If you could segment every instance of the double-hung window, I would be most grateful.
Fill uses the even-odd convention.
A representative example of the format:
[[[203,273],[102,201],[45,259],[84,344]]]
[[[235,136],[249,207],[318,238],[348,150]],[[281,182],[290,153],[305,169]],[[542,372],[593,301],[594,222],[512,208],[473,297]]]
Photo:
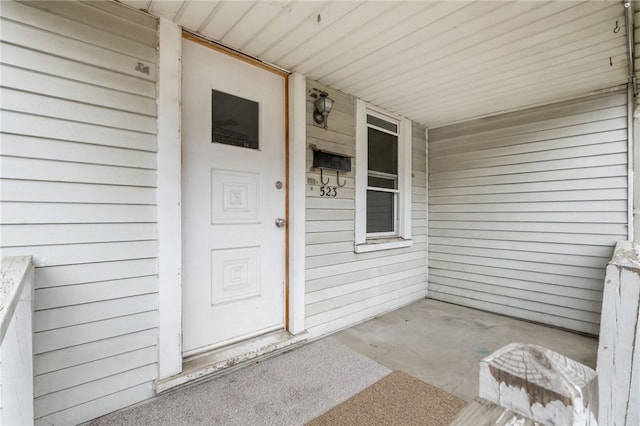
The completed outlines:
[[[411,125],[409,121],[358,101],[357,108],[356,153],[356,221],[355,252],[362,252],[407,246],[411,245],[410,225],[411,141]]]
[[[398,123],[383,119],[368,112],[366,117],[367,127],[367,157],[366,234],[370,237],[384,237],[397,235],[398,225],[398,201],[399,197],[398,176],[398,138],[399,134]]]

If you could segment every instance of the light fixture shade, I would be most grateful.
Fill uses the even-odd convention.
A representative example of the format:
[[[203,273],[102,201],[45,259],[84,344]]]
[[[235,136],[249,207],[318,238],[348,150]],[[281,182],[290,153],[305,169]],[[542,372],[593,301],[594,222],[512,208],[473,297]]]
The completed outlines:
[[[317,111],[322,114],[326,112],[328,114],[331,110],[333,106],[334,101],[330,98],[326,96],[321,96],[316,100],[314,104]]]
[[[327,92],[320,92],[319,97],[315,100],[314,105],[314,110],[313,115],[314,121],[318,124],[324,124],[324,128],[326,131],[327,127],[328,116],[332,108],[334,103],[333,99],[329,98]]]

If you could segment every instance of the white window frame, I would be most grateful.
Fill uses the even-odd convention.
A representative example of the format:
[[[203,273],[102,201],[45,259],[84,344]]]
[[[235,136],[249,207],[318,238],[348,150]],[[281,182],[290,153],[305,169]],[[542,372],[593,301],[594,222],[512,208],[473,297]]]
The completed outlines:
[[[358,99],[356,103],[356,145],[355,174],[356,178],[355,211],[355,237],[354,252],[359,253],[412,246],[411,232],[411,121],[405,118],[394,115]],[[367,234],[366,229],[367,212],[368,162],[368,134],[367,113],[398,124],[398,196],[396,212],[397,216],[396,232],[385,234]]]

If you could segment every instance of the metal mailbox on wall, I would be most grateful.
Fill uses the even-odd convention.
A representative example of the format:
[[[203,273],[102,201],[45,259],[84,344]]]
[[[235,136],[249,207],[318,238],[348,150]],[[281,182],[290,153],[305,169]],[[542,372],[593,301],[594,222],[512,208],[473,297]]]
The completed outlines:
[[[349,157],[315,149],[313,151],[313,167],[315,168],[335,170],[339,172],[351,172],[351,158]]]
[[[338,187],[343,187],[346,185],[346,181],[340,184],[340,172],[351,172],[351,158],[347,156],[320,150],[313,146],[313,168],[320,168],[321,178],[320,196],[335,197],[338,195],[337,190]],[[325,182],[323,172],[326,169],[336,171],[336,180],[337,186],[329,186],[329,177]]]

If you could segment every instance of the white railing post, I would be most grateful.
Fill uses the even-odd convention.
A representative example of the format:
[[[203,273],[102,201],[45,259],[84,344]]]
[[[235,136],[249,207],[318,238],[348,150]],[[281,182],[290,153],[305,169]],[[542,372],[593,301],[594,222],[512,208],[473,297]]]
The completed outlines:
[[[542,424],[551,425],[596,426],[598,415],[598,384],[596,372],[583,364],[540,346],[520,343],[512,343],[500,349],[481,361],[480,366],[480,376],[479,397]]]
[[[607,425],[640,425],[640,419],[640,263],[640,246],[630,241],[617,242],[613,256],[607,267],[604,288],[597,362],[597,370],[599,378],[600,424]]]
[[[31,256],[3,257],[0,269],[1,276],[0,289],[0,425],[33,425],[34,421],[33,357],[33,338],[32,317],[33,313],[34,269]]]
[[[519,343],[512,343],[500,349],[480,361],[479,396],[459,413],[457,417],[451,422],[450,426],[485,425],[531,425],[598,426],[598,379],[596,371],[576,361],[541,346]]]

